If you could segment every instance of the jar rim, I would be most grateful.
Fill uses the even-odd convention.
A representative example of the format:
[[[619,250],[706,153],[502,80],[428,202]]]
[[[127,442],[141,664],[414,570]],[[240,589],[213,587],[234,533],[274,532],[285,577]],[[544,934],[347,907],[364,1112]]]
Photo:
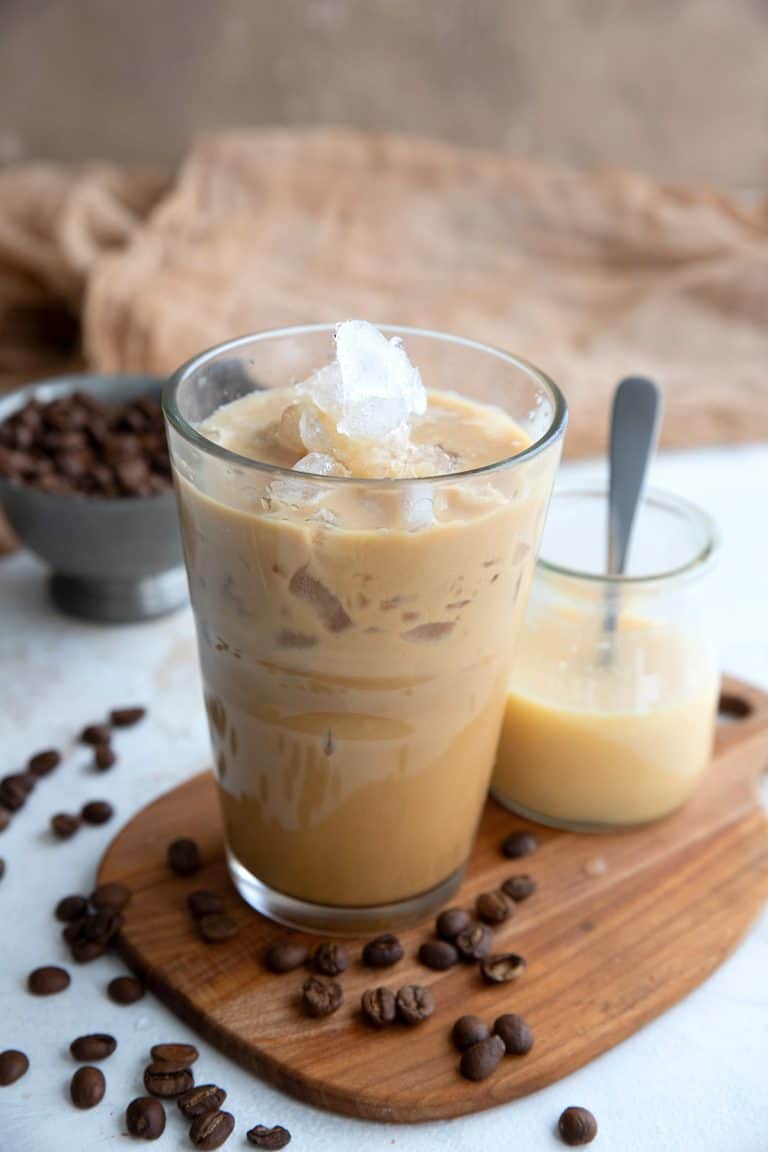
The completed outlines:
[[[358,485],[368,487],[398,488],[405,485],[422,485],[426,483],[453,483],[470,478],[489,475],[528,461],[563,438],[568,420],[568,409],[564,396],[552,379],[530,362],[495,346],[436,330],[402,325],[376,324],[377,329],[388,335],[424,337],[486,353],[520,370],[545,390],[552,404],[552,416],[547,430],[522,451],[489,464],[453,473],[422,477],[367,477],[321,476],[310,473],[301,473],[302,483],[330,485]],[[182,364],[170,377],[163,388],[162,401],[164,413],[169,424],[188,442],[202,451],[227,463],[277,476],[296,478],[297,474],[294,470],[244,456],[220,445],[204,436],[182,414],[178,405],[178,392],[183,383],[201,368],[221,355],[238,351],[252,344],[275,338],[334,332],[337,323],[322,323],[269,329],[245,335],[208,348]]]
[[[613,574],[589,571],[547,560],[541,553],[537,562],[537,572],[595,586],[622,586],[644,589],[701,575],[711,567],[720,549],[721,539],[716,523],[706,511],[691,501],[663,489],[651,488],[644,493],[642,504],[661,510],[682,515],[701,530],[704,542],[691,558],[682,564],[641,575]],[[563,489],[553,493],[552,502],[570,499],[593,499],[602,501],[606,507],[606,523],[607,516],[608,488],[603,483]]]

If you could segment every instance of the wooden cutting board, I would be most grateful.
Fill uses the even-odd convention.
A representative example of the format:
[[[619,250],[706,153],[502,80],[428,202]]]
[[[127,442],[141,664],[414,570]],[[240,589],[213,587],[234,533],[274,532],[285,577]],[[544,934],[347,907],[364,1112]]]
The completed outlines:
[[[539,828],[540,851],[522,862],[504,860],[497,847],[505,834],[526,824],[488,801],[467,878],[455,902],[470,907],[478,893],[498,886],[511,872],[529,871],[539,888],[495,934],[497,950],[514,950],[527,958],[527,972],[513,985],[487,987],[474,966],[434,974],[414,959],[419,943],[431,933],[431,923],[401,933],[407,956],[393,969],[374,972],[360,967],[358,943],[349,944],[355,960],[342,978],[345,1000],[339,1012],[324,1020],[308,1020],[296,1007],[303,974],[271,975],[259,963],[265,947],[286,932],[249,909],[236,895],[227,878],[213,777],[202,773],[146,807],[119,833],[103,858],[98,880],[124,882],[133,892],[120,945],[124,958],[175,1011],[227,1054],[306,1102],[358,1117],[399,1123],[433,1120],[481,1110],[535,1091],[570,1073],[640,1028],[702,982],[733,950],[768,898],[768,827],[756,784],[768,761],[768,695],[739,682],[728,681],[729,721],[718,728],[715,758],[697,795],[683,811],[661,823],[624,835],[582,836]],[[479,1085],[462,1080],[448,1035],[454,1018],[471,1011],[490,1021],[506,1010],[524,1014],[537,1038],[529,1056],[505,1059],[493,1076]],[[383,982],[394,990],[411,981],[431,986],[438,1010],[428,1022],[408,1031],[399,1026],[378,1033],[368,1029],[358,1018],[363,989]],[[186,893],[199,887],[220,890],[240,924],[239,935],[214,946],[199,941],[185,908]],[[165,865],[166,843],[180,834],[197,839],[206,865],[196,876],[180,880]]]

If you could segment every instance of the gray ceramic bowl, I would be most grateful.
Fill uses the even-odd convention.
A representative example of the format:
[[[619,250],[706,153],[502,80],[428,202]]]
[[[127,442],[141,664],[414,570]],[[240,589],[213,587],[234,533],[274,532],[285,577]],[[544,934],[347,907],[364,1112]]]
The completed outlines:
[[[0,502],[18,538],[53,570],[49,586],[55,603],[68,613],[94,620],[114,622],[134,621],[165,614],[186,603],[187,591],[174,491],[146,497],[108,498],[48,493],[14,483],[0,476]],[[0,396],[0,422],[33,397],[45,402],[77,390],[94,394],[104,401],[125,401],[145,394],[160,397],[163,380],[152,376],[75,374],[41,382]]]

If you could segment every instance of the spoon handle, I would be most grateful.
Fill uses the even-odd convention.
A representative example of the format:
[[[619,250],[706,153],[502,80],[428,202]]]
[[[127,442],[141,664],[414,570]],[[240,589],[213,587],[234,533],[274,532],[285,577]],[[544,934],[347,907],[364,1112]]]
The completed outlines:
[[[656,384],[644,377],[627,377],[620,382],[614,395],[611,418],[610,441],[609,506],[607,570],[609,575],[624,573],[636,513],[642,495],[649,462],[655,449],[661,414],[661,394]]]

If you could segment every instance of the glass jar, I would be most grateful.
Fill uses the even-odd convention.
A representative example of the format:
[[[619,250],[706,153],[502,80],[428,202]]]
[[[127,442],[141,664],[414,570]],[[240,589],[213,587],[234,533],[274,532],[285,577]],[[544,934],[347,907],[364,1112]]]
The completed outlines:
[[[558,389],[536,369],[501,351],[440,333],[384,327],[383,332],[401,337],[426,386],[504,408],[524,433],[517,454],[490,466],[433,478],[367,480],[300,473],[235,454],[199,432],[198,425],[220,406],[258,389],[286,386],[306,378],[333,357],[333,326],[314,326],[251,336],[208,351],[181,369],[168,385],[164,399],[230,871],[240,894],[258,910],[291,926],[355,934],[421,917],[447,900],[461,880],[488,788],[504,709],[507,681],[560,452],[567,411]]]
[[[691,796],[711,757],[720,678],[713,618],[708,606],[709,576],[718,547],[716,530],[706,513],[686,501],[662,492],[649,492],[638,512],[628,571],[620,579],[606,576],[607,492],[596,489],[561,492],[553,497],[524,626],[510,680],[505,716],[492,784],[494,798],[527,818],[557,827],[588,832],[616,830],[656,820],[679,808]]]

